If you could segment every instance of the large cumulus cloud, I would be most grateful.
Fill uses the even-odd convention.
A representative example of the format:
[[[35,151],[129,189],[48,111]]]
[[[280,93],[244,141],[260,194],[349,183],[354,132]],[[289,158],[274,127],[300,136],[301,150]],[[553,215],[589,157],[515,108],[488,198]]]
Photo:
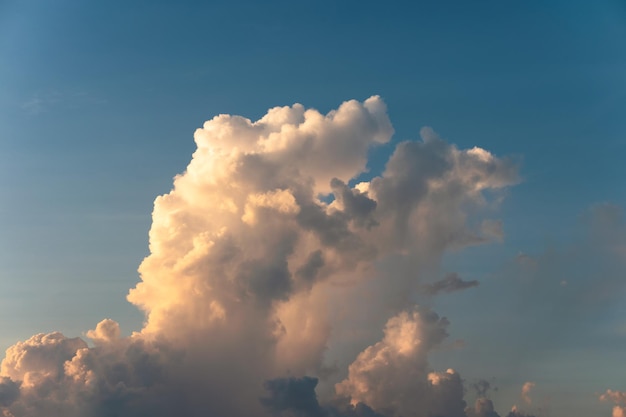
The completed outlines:
[[[426,282],[446,250],[502,239],[500,221],[484,217],[484,208],[494,204],[489,195],[518,182],[516,163],[479,148],[459,149],[438,137],[432,129],[422,129],[421,140],[399,143],[381,175],[359,183],[359,176],[367,170],[367,156],[371,148],[389,141],[393,133],[384,102],[376,96],[362,102],[348,101],[326,115],[299,105],[275,108],[255,122],[239,116],[219,115],[194,133],[197,149],[185,172],[175,177],[173,189],[155,201],[149,240],[150,255],[139,265],[140,281],[127,298],[147,315],[144,328],[129,337],[121,337],[117,323],[105,319],[87,334],[94,346],[58,334],[38,335],[9,349],[2,365],[0,404],[8,416],[95,416],[108,415],[250,416],[280,413],[374,416],[378,414],[453,417],[466,415],[461,378],[456,371],[435,372],[428,367],[427,355],[446,337],[446,320],[427,310],[412,306],[412,296],[427,287],[438,291],[476,286],[458,279],[440,284]],[[326,387],[336,386],[336,395],[317,401],[315,376],[327,380]],[[384,338],[368,347],[370,341],[384,328]],[[347,341],[346,325],[360,333]],[[337,352],[346,343],[353,346]]]

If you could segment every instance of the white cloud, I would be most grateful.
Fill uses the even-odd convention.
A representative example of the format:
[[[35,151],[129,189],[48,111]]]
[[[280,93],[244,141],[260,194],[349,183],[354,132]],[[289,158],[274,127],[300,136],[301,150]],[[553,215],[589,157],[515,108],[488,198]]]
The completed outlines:
[[[421,141],[399,143],[381,175],[354,187],[347,185],[366,169],[369,149],[390,140],[393,130],[382,99],[373,96],[364,102],[348,101],[326,115],[299,105],[272,109],[256,123],[240,116],[220,115],[207,122],[193,135],[198,147],[185,172],[175,177],[173,190],[156,199],[149,239],[150,254],[139,267],[141,282],[129,292],[128,300],[147,314],[144,328],[127,338],[121,337],[118,324],[106,318],[86,334],[96,345],[90,349],[82,339],[69,339],[58,333],[39,335],[11,347],[2,363],[0,401],[14,417],[123,415],[130,416],[263,415],[264,381],[291,376],[317,375],[337,384],[337,393],[356,402],[352,407],[344,404],[341,412],[356,414],[379,412],[417,416],[435,413],[447,417],[464,415],[463,388],[459,374],[451,370],[440,373],[428,369],[427,354],[445,338],[447,321],[428,311],[411,308],[411,297],[422,288],[422,272],[437,268],[445,250],[488,242],[500,235],[494,223],[477,221],[489,201],[485,191],[495,192],[518,181],[516,163],[478,148],[462,150],[441,140],[432,129],[423,129]],[[329,358],[329,350],[349,342],[343,353],[363,350],[351,365],[340,357]],[[304,387],[310,400],[315,385],[303,378],[286,387]],[[365,350],[369,341],[386,321],[385,337]],[[319,195],[333,193],[334,203],[326,204]],[[348,368],[348,378],[337,380]],[[278,396],[283,384],[273,386]],[[275,398],[270,404],[277,407],[282,403]],[[12,394],[19,385],[19,397]]]

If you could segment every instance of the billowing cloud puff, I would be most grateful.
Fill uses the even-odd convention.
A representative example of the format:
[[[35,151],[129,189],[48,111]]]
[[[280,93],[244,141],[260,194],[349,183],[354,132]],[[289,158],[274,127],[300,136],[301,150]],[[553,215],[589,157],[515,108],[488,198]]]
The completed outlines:
[[[463,399],[463,387],[459,376],[453,369],[442,373],[430,372],[427,360],[428,353],[446,337],[447,320],[440,318],[435,313],[413,311],[401,313],[388,321],[384,330],[384,339],[364,350],[349,367],[348,378],[336,385],[337,395],[348,397],[353,405],[361,402],[384,414],[395,416],[409,415],[420,416],[443,415],[451,417],[463,416],[465,405]]]
[[[477,147],[463,151],[439,138],[431,129],[422,129],[422,140],[398,143],[382,174],[358,183],[372,147],[389,141],[393,132],[383,101],[377,96],[361,102],[349,101],[325,115],[299,105],[271,109],[258,121],[230,115],[215,116],[194,133],[197,148],[185,172],[175,177],[172,191],[156,199],[149,239],[150,253],[139,266],[141,280],[127,298],[147,315],[144,328],[129,337],[121,337],[118,324],[107,318],[86,334],[96,346],[58,334],[38,335],[9,349],[1,367],[0,405],[16,417],[125,415],[177,416],[258,416],[281,413],[373,416],[377,414],[454,417],[464,415],[463,388],[459,374],[451,370],[440,373],[428,369],[427,354],[445,338],[447,321],[428,311],[412,307],[412,296],[423,287],[422,272],[436,270],[445,250],[502,239],[500,221],[483,218],[481,209],[492,206],[491,194],[518,181],[516,163]],[[341,326],[360,332],[346,352],[361,351],[386,321],[383,340],[362,351],[351,365],[337,354],[349,335]],[[337,382],[337,395],[320,405],[314,392],[318,379],[303,376],[314,375],[331,387]],[[475,285],[458,279],[449,279],[440,290]]]
[[[531,390],[535,387],[535,383],[533,382],[527,382],[523,384],[521,392],[521,396],[523,400],[526,404],[532,404],[532,400],[530,396],[530,394]]]
[[[68,339],[59,332],[47,334],[38,334],[23,342],[19,342],[8,349],[5,358],[2,362],[0,368],[2,375],[10,378],[14,381],[22,381],[22,388],[32,388],[47,383],[55,383],[63,374],[63,368],[65,361],[71,359],[79,349],[87,348],[87,344],[79,338]]]
[[[97,344],[103,344],[110,343],[120,338],[120,329],[118,323],[110,319],[105,319],[98,323],[95,330],[91,330],[86,333],[87,337],[93,340]]]
[[[96,339],[100,343],[94,348],[88,348],[86,343],[78,338],[67,338],[58,332],[45,335],[37,335],[8,349],[7,356],[2,363],[2,382],[0,386],[0,405],[8,407],[6,411],[16,417],[63,416],[70,417],[108,415],[146,415],[162,416],[176,414],[172,400],[177,394],[166,370],[172,367],[175,355],[168,351],[166,346],[149,343],[142,338],[108,339]],[[117,328],[117,323],[105,319],[88,335],[101,334]],[[168,364],[163,359],[164,355],[168,357]]]
[[[626,392],[615,391],[610,389],[609,388],[606,392],[600,395],[600,400],[613,402],[617,404],[626,404]]]
[[[615,391],[610,389],[608,389],[605,393],[601,394],[599,398],[601,401],[605,401],[614,403],[614,406],[612,410],[612,417],[626,417],[626,392]]]

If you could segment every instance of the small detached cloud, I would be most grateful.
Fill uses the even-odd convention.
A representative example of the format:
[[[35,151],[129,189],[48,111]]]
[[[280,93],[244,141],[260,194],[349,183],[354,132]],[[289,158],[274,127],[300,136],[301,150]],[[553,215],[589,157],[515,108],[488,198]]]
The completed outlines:
[[[95,344],[100,345],[108,343],[111,343],[120,338],[120,329],[118,323],[110,319],[105,319],[98,323],[95,330],[89,330],[86,334],[87,337],[94,341]]]
[[[612,417],[626,417],[626,392],[616,391],[609,389],[598,397],[601,401],[610,402],[614,404],[612,411]]]
[[[527,382],[522,385],[521,395],[522,399],[525,403],[529,405],[532,404],[532,398],[531,400],[530,394],[531,390],[535,387],[535,383],[533,382]]]
[[[428,417],[434,415],[451,416],[463,416],[465,405],[463,398],[463,387],[459,374],[450,369],[445,372],[433,372],[428,369],[427,354],[440,344],[447,335],[446,329],[448,321],[431,312],[408,311],[391,318],[385,326],[384,337],[381,341],[365,349],[348,368],[348,378],[336,385],[337,396],[348,398],[353,405],[363,403],[388,416],[397,416],[408,415]]]

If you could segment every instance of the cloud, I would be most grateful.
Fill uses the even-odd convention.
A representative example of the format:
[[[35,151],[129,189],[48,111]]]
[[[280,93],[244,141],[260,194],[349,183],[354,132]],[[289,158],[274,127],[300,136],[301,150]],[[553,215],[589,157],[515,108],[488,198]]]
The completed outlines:
[[[379,211],[390,218],[389,227],[393,227],[392,239],[387,243],[396,247],[400,245],[415,246],[424,243],[433,251],[440,253],[447,248],[458,247],[488,242],[489,238],[482,235],[482,231],[468,230],[465,223],[467,212],[462,209],[463,205],[479,207],[485,204],[484,190],[497,190],[518,182],[516,162],[508,159],[499,159],[483,149],[459,150],[443,141],[430,128],[422,131],[423,142],[406,142],[399,144],[389,161],[382,177],[373,178],[369,186],[369,194],[373,195],[380,206]]]
[[[363,403],[388,416],[412,415],[417,416],[443,415],[451,417],[464,415],[463,387],[458,373],[451,369],[445,372],[430,372],[427,357],[428,353],[441,343],[446,336],[447,320],[431,312],[410,311],[401,313],[388,321],[384,330],[384,338],[380,341],[364,350],[348,368],[348,378],[336,385],[337,395],[348,398],[353,405]]]
[[[479,282],[475,280],[467,281],[462,280],[456,273],[451,273],[441,280],[435,282],[431,284],[426,284],[422,287],[425,294],[432,295],[436,295],[443,292],[448,293],[478,286]]]
[[[598,397],[602,401],[611,402],[615,404],[612,410],[612,417],[622,417],[626,416],[626,392],[616,391],[609,389]]]
[[[535,383],[533,382],[525,382],[522,387],[521,394],[522,400],[527,404],[532,404],[532,400],[530,396],[530,394],[531,390],[535,387]]]
[[[128,337],[121,337],[118,323],[106,318],[85,334],[95,345],[57,333],[37,335],[10,348],[2,363],[0,396],[5,412],[18,417],[97,416],[106,415],[197,416],[201,415],[262,416],[269,413],[319,414],[355,416],[402,415],[454,417],[464,415],[463,384],[457,371],[435,372],[429,368],[427,356],[446,336],[447,320],[412,304],[424,284],[424,276],[436,270],[445,251],[499,240],[499,222],[485,219],[484,212],[498,202],[492,195],[518,182],[516,162],[479,148],[461,149],[440,139],[432,129],[423,129],[421,140],[399,143],[380,175],[351,186],[367,168],[369,150],[390,140],[393,130],[383,101],[375,96],[362,102],[348,101],[326,115],[298,104],[271,109],[258,121],[222,114],[206,122],[194,135],[197,148],[185,172],[174,178],[173,190],[155,200],[149,239],[150,253],[139,266],[140,282],[128,293],[128,300],[146,314],[145,326]],[[445,291],[476,284],[450,276],[432,291]],[[318,401],[314,390],[334,387],[338,390]],[[385,337],[372,344],[382,328]]]
[[[600,398],[601,401],[607,401],[612,402],[616,404],[626,404],[626,392],[615,391],[610,389],[608,389],[605,393],[601,394],[599,398]]]
[[[467,417],[501,417],[495,410],[493,402],[486,396],[491,387],[489,381],[481,380],[476,383],[473,386],[477,393],[476,401],[472,407],[466,407],[465,412]],[[535,384],[531,382],[526,382],[522,388],[522,398],[526,404],[531,404],[529,393]],[[506,415],[506,417],[534,417],[534,414],[527,414],[518,409],[518,407],[514,405]]]

